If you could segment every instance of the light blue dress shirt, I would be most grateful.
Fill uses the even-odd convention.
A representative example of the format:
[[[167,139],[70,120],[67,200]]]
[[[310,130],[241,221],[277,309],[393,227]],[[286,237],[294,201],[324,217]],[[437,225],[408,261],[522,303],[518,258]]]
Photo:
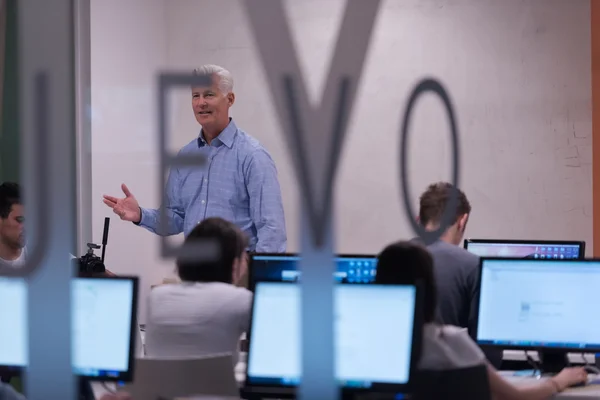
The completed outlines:
[[[285,252],[287,241],[284,214],[281,193],[274,161],[258,141],[237,127],[232,119],[228,125],[209,145],[204,139],[202,134],[180,150],[179,154],[184,155],[203,154],[207,159],[207,165],[200,167],[171,167],[165,190],[168,225],[165,235],[175,235],[183,232],[186,237],[198,223],[207,218],[220,217],[235,224],[249,236],[249,251],[264,252]],[[142,208],[140,225],[154,233],[159,234],[159,210]]]

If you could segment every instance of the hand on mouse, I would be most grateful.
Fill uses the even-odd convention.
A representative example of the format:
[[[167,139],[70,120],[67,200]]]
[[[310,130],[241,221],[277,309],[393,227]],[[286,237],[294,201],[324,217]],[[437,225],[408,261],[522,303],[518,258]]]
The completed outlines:
[[[558,374],[552,378],[553,381],[556,385],[558,390],[561,391],[565,390],[569,386],[585,382],[587,381],[587,373],[583,367],[568,367],[570,368],[565,368]]]

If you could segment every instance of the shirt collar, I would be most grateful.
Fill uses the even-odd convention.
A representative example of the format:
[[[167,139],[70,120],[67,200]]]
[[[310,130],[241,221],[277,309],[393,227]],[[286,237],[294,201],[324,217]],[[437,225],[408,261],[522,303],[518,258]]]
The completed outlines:
[[[237,127],[235,123],[231,117],[230,121],[226,128],[213,140],[214,145],[218,147],[221,144],[223,144],[229,148],[231,148],[233,144],[234,139],[237,132]],[[204,138],[201,130],[198,140],[198,147],[202,147],[208,144],[207,143]]]

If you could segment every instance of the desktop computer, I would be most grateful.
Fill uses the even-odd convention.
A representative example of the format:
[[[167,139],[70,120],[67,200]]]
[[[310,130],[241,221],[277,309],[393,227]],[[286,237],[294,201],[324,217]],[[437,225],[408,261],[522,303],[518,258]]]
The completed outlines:
[[[556,259],[583,259],[585,256],[585,241],[537,241],[515,240],[481,239],[464,239],[464,246],[465,249],[481,257],[525,258]]]
[[[265,280],[297,281],[301,275],[297,265],[301,256],[297,254],[273,254],[257,253],[251,255],[249,266],[249,272],[248,289],[253,290],[255,282]],[[375,280],[377,260],[376,256],[372,255],[337,255],[334,260],[336,264],[336,271],[333,276],[338,282],[359,283],[371,283]]]
[[[74,278],[71,285],[72,295],[72,357],[74,374],[86,380],[119,381],[125,382],[133,380],[134,353],[137,330],[136,324],[138,285],[138,277],[116,277],[108,278],[96,277],[94,278]],[[0,366],[16,370],[26,368],[28,362],[27,301],[27,282],[20,278],[0,277],[0,325],[10,329],[0,329]],[[53,316],[48,316],[50,324]]]
[[[600,285],[600,260],[594,260],[487,258],[482,258],[480,264],[480,276],[477,321],[476,338],[478,344],[484,347],[523,350],[538,350],[542,371],[550,373],[558,372],[568,364],[567,353],[600,353],[600,323],[596,316],[597,310],[594,302],[588,301]]]
[[[366,393],[404,393],[408,390],[415,366],[422,332],[421,291],[419,286],[342,283],[334,286],[335,314],[334,330],[335,364],[335,374],[343,395]],[[301,286],[293,282],[259,281],[255,285],[245,386],[243,392],[246,399],[258,396],[285,398],[293,397],[296,388],[301,381],[300,298]]]

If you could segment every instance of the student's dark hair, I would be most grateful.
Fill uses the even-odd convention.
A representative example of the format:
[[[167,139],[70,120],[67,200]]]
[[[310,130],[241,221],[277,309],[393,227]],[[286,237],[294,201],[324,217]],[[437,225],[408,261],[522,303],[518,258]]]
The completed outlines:
[[[437,302],[437,288],[434,274],[433,261],[432,257],[425,247],[415,242],[410,242],[402,241],[387,246],[378,256],[376,276],[375,282],[379,284],[414,284],[420,281],[423,286],[424,292],[424,322],[427,323],[433,322],[436,318]]]
[[[6,219],[10,213],[13,205],[18,204],[22,204],[21,197],[20,188],[19,184],[12,182],[5,182],[0,185],[0,218]]]
[[[430,185],[420,197],[420,204],[419,215],[420,223],[424,226],[430,223],[436,225],[440,224],[444,212],[450,200],[454,186],[446,182],[439,182]],[[457,188],[458,192],[458,203],[455,212],[455,216],[452,223],[456,223],[460,217],[471,212],[471,206],[464,192]]]
[[[192,230],[185,241],[184,246],[188,246],[203,240],[211,240],[217,245],[220,255],[216,261],[209,262],[203,261],[191,261],[187,258],[179,258],[177,261],[177,269],[179,277],[184,281],[203,282],[217,282],[232,283],[232,269],[234,260],[242,256],[246,250],[247,244],[247,239],[244,233],[234,224],[221,218],[208,218],[203,221]]]

